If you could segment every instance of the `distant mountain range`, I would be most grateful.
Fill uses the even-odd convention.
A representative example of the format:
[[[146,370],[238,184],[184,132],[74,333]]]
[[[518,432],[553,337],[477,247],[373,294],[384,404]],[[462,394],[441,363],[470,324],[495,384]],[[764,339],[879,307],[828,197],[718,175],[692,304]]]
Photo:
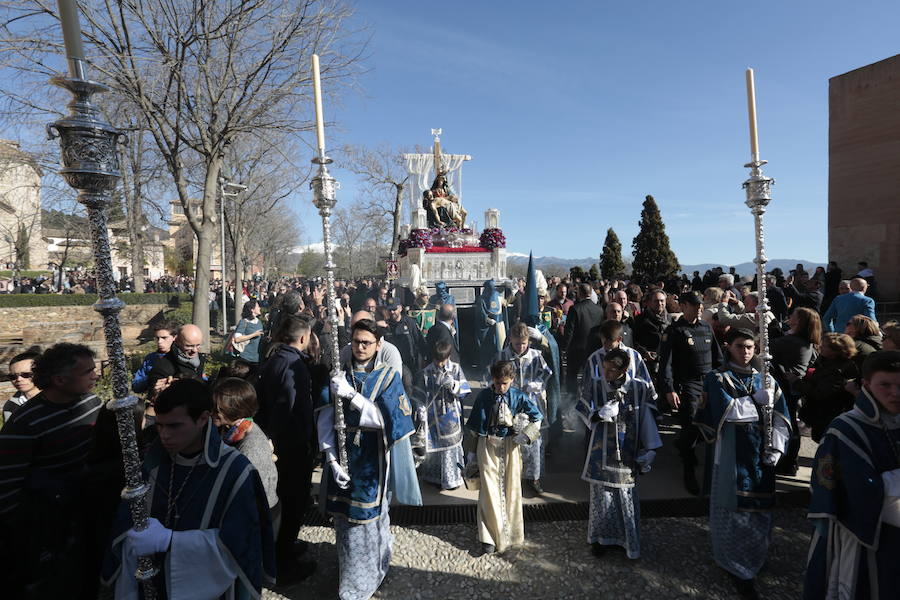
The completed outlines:
[[[554,271],[567,270],[578,265],[587,271],[594,264],[598,263],[599,257],[591,257],[579,259],[572,259],[556,257],[534,257],[535,268],[547,271]],[[681,271],[690,275],[695,271],[699,271],[701,275],[707,270],[720,265],[727,272],[729,267],[734,266],[739,275],[751,275],[755,273],[756,265],[751,261],[733,265],[722,263],[707,263],[681,266]],[[798,263],[803,265],[805,270],[812,272],[817,266],[825,266],[824,264],[801,259],[770,259],[766,266],[768,272],[779,267],[786,273],[795,268]],[[508,252],[508,266],[513,267],[527,267],[528,255],[520,253]]]

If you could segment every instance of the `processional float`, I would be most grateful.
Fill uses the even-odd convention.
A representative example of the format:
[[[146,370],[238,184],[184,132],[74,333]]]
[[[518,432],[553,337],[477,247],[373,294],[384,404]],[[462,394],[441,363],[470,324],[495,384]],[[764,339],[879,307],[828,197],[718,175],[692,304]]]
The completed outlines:
[[[118,314],[126,305],[116,294],[107,228],[107,209],[112,203],[111,193],[120,179],[117,145],[125,139],[124,134],[106,122],[91,101],[93,94],[109,90],[104,84],[87,79],[76,0],[58,0],[59,15],[62,24],[69,71],[69,77],[54,77],[50,82],[67,90],[73,95],[68,116],[47,126],[49,139],[59,138],[61,149],[61,174],[68,184],[78,191],[77,200],[87,208],[90,225],[99,299],[92,307],[103,316],[106,347],[111,366],[113,397],[106,406],[115,412],[124,468],[126,486],[122,492],[122,498],[128,501],[134,528],[139,531],[146,529],[149,512],[146,498],[150,487],[143,481],[141,460],[137,445],[134,409],[140,399],[129,394],[128,375]],[[138,557],[136,574],[145,600],[154,600],[157,596],[152,579],[159,571],[150,556]]]
[[[758,301],[756,309],[762,381],[764,388],[774,388],[769,372],[769,363],[772,357],[769,353],[769,339],[766,318],[769,309],[767,295],[765,240],[763,218],[771,198],[770,190],[775,180],[762,174],[762,166],[768,162],[759,158],[754,75],[753,70],[748,68],[746,72],[746,80],[751,151],[751,162],[743,166],[751,169],[749,178],[743,184],[747,198],[745,203],[750,209],[754,219],[755,243],[756,255],[754,261],[757,268],[757,279]],[[767,450],[774,450],[774,397],[770,397],[764,408],[764,419],[765,441]]]

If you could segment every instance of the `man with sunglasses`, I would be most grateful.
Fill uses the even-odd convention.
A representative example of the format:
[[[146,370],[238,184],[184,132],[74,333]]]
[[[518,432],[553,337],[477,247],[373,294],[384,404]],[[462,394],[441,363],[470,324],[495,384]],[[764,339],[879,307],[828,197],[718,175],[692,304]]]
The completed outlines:
[[[14,411],[40,392],[39,388],[33,382],[33,368],[34,360],[41,355],[37,352],[29,351],[17,355],[10,361],[8,378],[17,392],[3,405],[3,422],[8,421]]]

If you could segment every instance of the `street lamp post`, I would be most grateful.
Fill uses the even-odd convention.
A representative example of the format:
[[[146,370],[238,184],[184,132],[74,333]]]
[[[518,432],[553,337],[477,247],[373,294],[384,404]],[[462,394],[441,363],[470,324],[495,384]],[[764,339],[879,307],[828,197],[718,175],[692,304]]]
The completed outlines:
[[[225,242],[226,238],[225,233],[225,202],[227,197],[233,197],[237,196],[239,191],[247,190],[247,186],[229,181],[222,176],[219,177],[220,191],[220,266],[221,298],[221,312],[222,334],[227,336],[227,321],[226,298],[225,273],[225,265],[226,247]],[[237,286],[235,292],[237,302]],[[235,191],[231,193],[228,192],[229,189]]]

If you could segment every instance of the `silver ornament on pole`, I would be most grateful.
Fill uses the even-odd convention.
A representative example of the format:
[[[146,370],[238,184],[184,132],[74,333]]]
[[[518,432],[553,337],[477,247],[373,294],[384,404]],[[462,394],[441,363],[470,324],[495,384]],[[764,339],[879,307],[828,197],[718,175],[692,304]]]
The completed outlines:
[[[126,304],[117,297],[108,235],[106,210],[112,203],[111,192],[120,180],[118,146],[124,139],[124,134],[103,120],[97,107],[91,103],[92,94],[107,91],[107,86],[86,79],[77,9],[74,0],[59,0],[60,16],[63,27],[70,73],[70,77],[54,77],[50,82],[69,91],[74,98],[68,105],[69,115],[47,126],[48,137],[60,139],[62,168],[59,172],[69,185],[78,191],[77,200],[87,208],[93,244],[93,252],[99,297],[93,308],[103,316],[106,347],[111,366],[113,395],[106,407],[115,411],[126,482],[121,498],[128,500],[134,528],[139,531],[146,528],[149,512],[146,497],[150,488],[143,480],[133,409],[140,399],[129,394],[128,375],[118,314]],[[146,600],[154,600],[157,596],[152,579],[159,571],[150,556],[138,557],[136,575]]]

